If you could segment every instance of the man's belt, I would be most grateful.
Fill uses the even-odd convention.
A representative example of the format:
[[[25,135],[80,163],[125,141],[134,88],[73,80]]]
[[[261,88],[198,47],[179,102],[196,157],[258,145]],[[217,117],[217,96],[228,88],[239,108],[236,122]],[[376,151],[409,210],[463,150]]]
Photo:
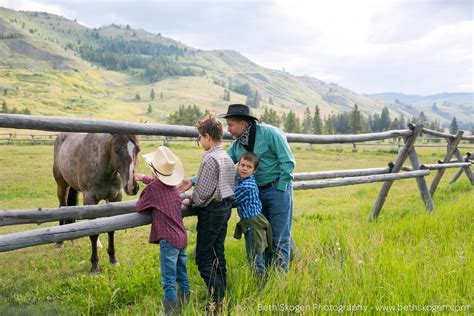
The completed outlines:
[[[277,179],[273,181],[264,185],[260,186],[258,186],[259,190],[266,190],[271,188],[276,185],[277,185],[277,184],[279,180],[280,179]]]

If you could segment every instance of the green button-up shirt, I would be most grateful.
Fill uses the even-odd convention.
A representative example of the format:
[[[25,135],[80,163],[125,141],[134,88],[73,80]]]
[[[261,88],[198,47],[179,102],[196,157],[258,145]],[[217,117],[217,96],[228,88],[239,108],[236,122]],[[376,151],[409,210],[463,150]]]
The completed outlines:
[[[289,183],[293,178],[293,170],[295,166],[295,159],[290,149],[286,138],[282,131],[270,125],[264,124],[256,124],[256,135],[254,148],[253,152],[258,156],[260,160],[259,165],[255,174],[255,178],[258,186],[265,185],[278,179],[277,189],[281,191],[285,191]],[[231,145],[227,152],[234,162],[237,163],[240,157],[246,150],[237,139]]]

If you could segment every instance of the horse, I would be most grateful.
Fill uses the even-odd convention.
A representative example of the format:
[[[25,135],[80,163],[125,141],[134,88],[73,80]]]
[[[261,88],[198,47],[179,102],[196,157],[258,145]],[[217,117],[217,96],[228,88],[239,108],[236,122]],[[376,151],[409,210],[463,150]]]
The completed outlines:
[[[54,158],[53,173],[57,186],[57,195],[60,207],[77,205],[77,191],[83,192],[83,205],[96,205],[102,200],[109,202],[122,201],[122,191],[129,195],[136,195],[140,188],[133,175],[137,169],[138,161],[137,157],[140,150],[137,137],[133,135],[88,133],[60,133],[54,144]],[[92,250],[91,261],[91,273],[100,273],[97,252],[98,234],[90,236]],[[114,231],[108,233],[108,253],[111,265],[119,265],[119,261],[115,258]],[[58,224],[62,225],[74,222],[74,220],[63,220]],[[55,244],[59,247],[63,247],[63,242]]]

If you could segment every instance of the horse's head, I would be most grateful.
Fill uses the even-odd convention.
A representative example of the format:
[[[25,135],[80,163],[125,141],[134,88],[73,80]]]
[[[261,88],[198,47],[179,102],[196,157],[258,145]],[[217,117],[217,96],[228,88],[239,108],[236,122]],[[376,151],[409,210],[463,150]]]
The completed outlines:
[[[111,156],[111,160],[114,167],[119,173],[124,186],[123,189],[128,195],[136,195],[139,189],[139,186],[134,177],[134,174],[138,166],[138,154],[140,150],[137,137],[133,135],[128,135],[114,134],[113,138]]]

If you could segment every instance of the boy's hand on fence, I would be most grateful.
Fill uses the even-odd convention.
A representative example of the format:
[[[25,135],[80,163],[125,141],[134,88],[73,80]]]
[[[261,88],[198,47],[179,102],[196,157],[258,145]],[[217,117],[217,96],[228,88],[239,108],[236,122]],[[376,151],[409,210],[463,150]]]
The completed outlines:
[[[136,173],[134,175],[136,181],[143,181],[143,179],[145,176],[144,174]]]
[[[191,179],[183,179],[183,180],[179,186],[178,187],[180,193],[183,193],[188,190],[192,187],[192,183]]]

